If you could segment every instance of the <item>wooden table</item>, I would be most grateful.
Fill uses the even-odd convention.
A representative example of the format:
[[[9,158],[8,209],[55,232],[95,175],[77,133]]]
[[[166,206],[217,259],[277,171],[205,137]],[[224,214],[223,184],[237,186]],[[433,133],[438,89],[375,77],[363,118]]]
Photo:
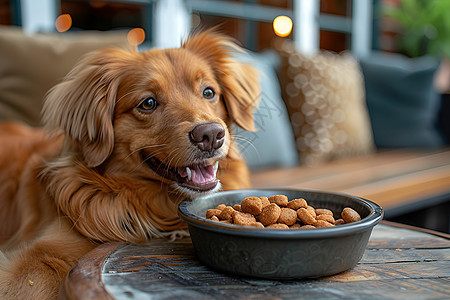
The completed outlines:
[[[173,242],[162,240],[154,240],[141,247],[115,243],[101,245],[79,261],[75,268],[70,272],[62,286],[60,299],[178,299],[182,300],[219,299],[448,299],[450,294],[450,235],[442,234],[384,221],[375,227],[362,260],[351,270],[332,276],[316,279],[285,281],[276,281],[242,278],[217,272],[205,266],[196,258],[193,247],[189,238]]]
[[[322,190],[345,193],[360,196],[373,201],[383,207],[386,219],[392,217],[441,203],[450,200],[450,148],[432,150],[428,149],[402,149],[378,151],[374,154],[340,159],[312,167],[302,166],[287,168],[278,168],[271,170],[253,171],[251,178],[253,187],[283,187]]]

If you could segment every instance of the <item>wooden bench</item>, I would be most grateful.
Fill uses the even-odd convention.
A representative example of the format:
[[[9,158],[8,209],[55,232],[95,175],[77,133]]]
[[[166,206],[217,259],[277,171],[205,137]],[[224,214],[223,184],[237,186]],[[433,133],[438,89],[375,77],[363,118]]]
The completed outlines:
[[[380,151],[371,155],[341,159],[317,166],[311,167],[302,166],[291,168],[258,171],[252,172],[252,183],[254,187],[287,187],[307,189],[323,190],[346,193],[359,196],[374,201],[384,208],[386,218],[392,218],[416,210],[440,204],[450,200],[450,148],[435,150],[415,150],[409,149]]]

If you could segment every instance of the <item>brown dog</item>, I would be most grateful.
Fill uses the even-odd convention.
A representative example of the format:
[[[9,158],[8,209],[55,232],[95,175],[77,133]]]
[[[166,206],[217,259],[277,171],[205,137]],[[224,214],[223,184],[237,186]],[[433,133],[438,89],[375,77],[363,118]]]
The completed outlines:
[[[257,75],[252,67],[237,63],[230,55],[230,48],[238,49],[228,38],[216,33],[209,31],[191,36],[179,49],[152,50],[142,53],[110,49],[91,53],[76,65],[63,81],[51,90],[44,105],[43,116],[47,129],[63,135],[51,138],[42,131],[11,123],[0,126],[0,246],[0,299],[56,299],[62,279],[78,259],[101,242],[116,241],[143,243],[154,237],[176,236],[185,226],[175,213],[179,202],[187,197],[194,197],[224,189],[235,189],[249,186],[248,171],[233,142],[231,128],[233,122],[247,130],[253,130],[252,112],[259,95]]]

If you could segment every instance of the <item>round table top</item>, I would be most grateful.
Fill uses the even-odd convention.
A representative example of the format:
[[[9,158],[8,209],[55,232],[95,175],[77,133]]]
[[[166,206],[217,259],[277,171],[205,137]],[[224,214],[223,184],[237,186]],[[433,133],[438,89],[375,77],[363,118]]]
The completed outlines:
[[[67,276],[61,288],[60,298],[65,299],[171,299],[181,297],[185,299],[246,299],[250,298],[267,299],[318,298],[323,299],[348,298],[429,299],[443,299],[448,297],[448,289],[450,281],[450,235],[434,232],[384,221],[374,228],[363,258],[355,267],[343,273],[321,278],[284,281],[277,281],[238,277],[214,271],[201,263],[195,255],[195,251],[189,238],[179,240],[172,242],[161,239],[156,239],[143,246],[137,246],[119,243],[109,243],[101,245],[82,258]]]

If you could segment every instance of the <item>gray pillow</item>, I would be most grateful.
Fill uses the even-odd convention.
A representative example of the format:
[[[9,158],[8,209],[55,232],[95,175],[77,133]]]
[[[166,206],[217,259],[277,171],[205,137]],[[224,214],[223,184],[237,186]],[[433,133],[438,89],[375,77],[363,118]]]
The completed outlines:
[[[439,64],[438,60],[431,57],[409,58],[400,54],[375,53],[368,58],[361,60],[361,64],[365,82],[367,104],[373,129],[375,144],[379,147],[415,147],[419,148],[443,146],[443,140],[435,125],[440,103],[438,95],[433,86],[433,76]]]
[[[257,68],[260,72],[261,97],[258,109],[254,113],[254,121],[257,132],[248,132],[236,127],[234,129],[235,140],[236,140],[247,164],[250,169],[257,169],[275,167],[286,167],[298,164],[298,156],[295,145],[294,137],[285,105],[282,98],[278,79],[275,72],[278,61],[278,55],[274,52],[265,52],[260,54],[253,53],[247,54],[235,54],[235,57],[242,62],[252,65]]]

